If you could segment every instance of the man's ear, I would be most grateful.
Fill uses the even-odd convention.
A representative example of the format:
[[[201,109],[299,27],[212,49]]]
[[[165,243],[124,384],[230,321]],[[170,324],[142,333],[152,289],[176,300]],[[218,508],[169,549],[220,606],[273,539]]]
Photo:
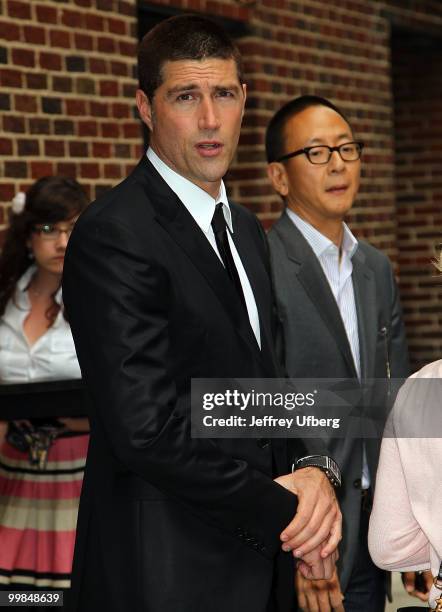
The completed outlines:
[[[152,131],[152,108],[151,104],[146,95],[140,88],[136,92],[136,104],[142,121],[146,124],[150,131]]]
[[[279,162],[273,162],[267,165],[267,173],[270,181],[273,187],[277,193],[279,193],[282,197],[286,197],[288,194],[288,183],[286,170],[283,164]]]
[[[247,85],[243,83],[242,85],[243,97],[243,102],[242,117],[244,116],[246,100],[247,98]]]

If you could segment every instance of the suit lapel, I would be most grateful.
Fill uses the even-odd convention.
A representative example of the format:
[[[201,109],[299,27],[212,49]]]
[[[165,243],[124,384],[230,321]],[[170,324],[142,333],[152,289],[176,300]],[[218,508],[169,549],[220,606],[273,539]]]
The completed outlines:
[[[353,267],[353,271],[352,275],[358,321],[358,328],[361,362],[361,375],[363,379],[372,378],[374,374],[377,327],[376,285],[373,271],[366,265],[364,253],[358,248],[352,259]]]
[[[293,270],[328,329],[335,339],[338,347],[353,377],[358,377],[347,335],[338,306],[322,268],[315,254],[302,234],[293,223],[285,212],[275,226],[275,230],[279,235],[284,245],[288,258],[293,265]]]
[[[162,178],[147,158],[143,158],[134,173],[146,184],[146,194],[156,213],[156,219],[165,230],[187,255],[194,265],[204,277],[213,290],[237,332],[255,353],[258,359],[262,362],[261,353],[250,325],[249,319],[239,297],[222,264],[205,236],[185,206]],[[248,277],[253,288],[252,278]],[[255,293],[257,304],[259,298]]]

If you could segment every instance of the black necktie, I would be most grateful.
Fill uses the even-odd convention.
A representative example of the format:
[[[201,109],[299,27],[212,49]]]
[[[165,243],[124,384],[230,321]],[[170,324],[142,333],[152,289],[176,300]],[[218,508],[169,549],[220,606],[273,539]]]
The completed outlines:
[[[217,203],[211,224],[213,229],[218,250],[224,264],[226,271],[234,285],[243,304],[247,312],[247,308],[238,272],[234,262],[228,239],[227,227],[223,212],[223,203]]]

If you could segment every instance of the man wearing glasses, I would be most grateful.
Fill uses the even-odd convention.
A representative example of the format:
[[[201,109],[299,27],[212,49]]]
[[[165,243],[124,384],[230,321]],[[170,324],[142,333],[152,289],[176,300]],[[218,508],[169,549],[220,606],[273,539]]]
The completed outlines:
[[[274,280],[283,339],[283,357],[288,375],[294,378],[354,378],[357,385],[369,379],[407,376],[408,372],[407,349],[396,284],[388,258],[376,249],[356,239],[344,221],[358,193],[363,143],[356,140],[345,116],[328,100],[314,96],[303,96],[289,102],[274,115],[267,129],[266,142],[269,179],[285,203],[285,211],[269,233]],[[296,585],[299,608],[307,612],[341,610],[344,603],[346,612],[382,612],[385,606],[385,575],[371,561],[367,546],[368,519],[379,451],[379,441],[344,438],[327,440],[331,453],[341,467],[344,483],[340,501],[343,517],[343,540],[340,547],[340,570],[331,580],[312,582],[297,574]]]

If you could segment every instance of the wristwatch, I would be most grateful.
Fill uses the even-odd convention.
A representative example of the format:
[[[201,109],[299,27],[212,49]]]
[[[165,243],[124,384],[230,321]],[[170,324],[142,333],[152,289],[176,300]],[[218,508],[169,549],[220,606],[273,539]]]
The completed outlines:
[[[337,488],[341,486],[341,472],[337,463],[331,457],[320,455],[310,455],[297,459],[292,466],[292,472],[307,467],[316,467],[322,470],[326,475],[333,486]]]

